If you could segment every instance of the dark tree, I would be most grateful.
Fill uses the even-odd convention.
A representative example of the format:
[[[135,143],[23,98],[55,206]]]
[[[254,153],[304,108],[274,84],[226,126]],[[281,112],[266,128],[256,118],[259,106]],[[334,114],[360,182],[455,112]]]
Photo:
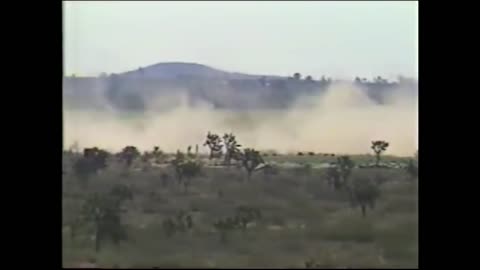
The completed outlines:
[[[125,163],[127,168],[130,168],[134,160],[140,156],[140,152],[138,150],[135,146],[127,146],[121,151],[120,156],[120,157]]]
[[[365,178],[359,178],[354,181],[353,190],[354,199],[356,203],[360,205],[363,217],[367,216],[366,215],[367,205],[372,211],[375,207],[376,201],[380,195],[380,191],[378,187],[374,182],[369,179]]]
[[[174,166],[178,183],[184,185],[184,189],[186,193],[193,178],[199,176],[201,173],[201,165],[199,162],[192,160],[187,160],[184,154],[177,150],[176,158],[172,161],[172,165]]]
[[[123,240],[127,240],[127,235],[124,227],[121,222],[121,212],[120,205],[117,198],[112,198],[107,195],[95,194],[88,198],[84,205],[82,213],[86,221],[93,224],[95,231],[95,249],[98,253],[104,240],[110,239],[116,244]]]
[[[342,183],[340,174],[338,168],[334,167],[328,167],[326,171],[326,177],[328,184],[334,188],[336,190],[340,190],[342,187]]]
[[[209,159],[221,157],[223,145],[222,144],[222,140],[218,135],[208,132],[206,142],[205,140],[204,146],[208,146],[210,150],[210,154]]]
[[[231,160],[240,160],[241,158],[241,152],[239,148],[241,145],[237,143],[235,135],[234,136],[231,132],[230,134],[224,134],[223,139],[224,144],[226,152],[224,158],[224,164],[228,166],[229,165],[231,164]]]
[[[99,171],[105,169],[107,166],[107,158],[109,157],[109,153],[96,147],[91,148],[85,148],[83,152],[83,156],[74,162],[73,167],[73,171],[84,187],[88,185],[88,180]]]
[[[388,148],[389,144],[389,143],[385,141],[378,140],[376,141],[372,141],[371,149],[373,150],[376,157],[376,165],[378,168],[380,161],[380,157],[383,152]]]
[[[299,73],[295,73],[293,76],[294,79],[298,81],[301,79],[301,74]]]
[[[253,150],[255,149],[246,148],[241,158],[242,160],[242,166],[246,169],[247,173],[248,180],[250,180],[253,172],[259,165],[264,163],[264,161],[259,152],[260,151]]]

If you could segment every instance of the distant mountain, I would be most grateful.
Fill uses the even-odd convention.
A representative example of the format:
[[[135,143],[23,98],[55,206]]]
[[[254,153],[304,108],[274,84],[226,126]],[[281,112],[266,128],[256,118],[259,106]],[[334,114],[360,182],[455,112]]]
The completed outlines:
[[[161,110],[175,107],[179,102],[179,97],[190,104],[205,103],[211,104],[215,108],[242,110],[260,108],[286,108],[293,104],[297,98],[303,95],[322,94],[333,81],[329,79],[316,80],[309,77],[305,79],[289,77],[256,75],[224,71],[196,63],[170,62],[151,65],[127,72],[97,77],[65,77],[63,90],[64,102],[68,107],[83,108],[102,108],[108,106],[121,110],[143,110],[152,108],[152,101],[155,101],[155,108]],[[389,82],[377,76],[373,81],[358,78],[353,82],[374,101],[381,104],[385,97],[385,93],[400,88],[404,91],[418,91],[418,85],[416,81],[406,80],[395,82]]]
[[[259,79],[263,75],[254,75],[232,72],[227,72],[204,65],[195,63],[181,62],[168,62],[164,63],[159,63],[145,67],[141,67],[137,69],[119,74],[120,76],[138,78],[161,79],[216,79],[220,80],[239,79]],[[269,77],[279,77],[277,76],[266,76]]]

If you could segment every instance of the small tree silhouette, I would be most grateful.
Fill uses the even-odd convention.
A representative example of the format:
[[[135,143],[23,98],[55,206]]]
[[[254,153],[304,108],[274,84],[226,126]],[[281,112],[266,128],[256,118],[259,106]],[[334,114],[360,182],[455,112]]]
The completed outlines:
[[[244,149],[244,152],[241,158],[242,162],[242,166],[246,169],[247,173],[248,180],[250,180],[253,172],[258,166],[259,165],[264,163],[264,161],[259,152],[252,148],[248,148]]]
[[[187,192],[189,185],[190,187],[191,181],[192,179],[200,175],[201,173],[201,164],[197,162],[190,160],[185,163],[181,165],[181,170],[183,171],[184,181],[183,180],[184,188],[185,192]]]
[[[108,239],[110,239],[116,244],[123,240],[127,240],[126,232],[124,227],[121,223],[121,212],[120,205],[118,198],[113,198],[109,196],[97,194],[94,194],[87,199],[82,210],[82,214],[86,221],[91,223],[94,225],[95,233],[95,249],[97,252],[100,250],[102,242]]]
[[[73,171],[83,186],[86,187],[88,184],[88,180],[99,171],[107,167],[107,158],[109,155],[107,151],[101,150],[96,147],[91,148],[85,148],[83,152],[83,156],[78,159],[78,160],[74,162],[73,167]]]
[[[359,204],[362,212],[362,216],[365,217],[366,213],[367,205],[373,210],[375,206],[376,201],[380,195],[380,191],[378,187],[374,182],[369,179],[365,178],[358,178],[354,181],[353,188],[353,193],[355,202]]]
[[[172,162],[173,167],[174,166],[178,183],[184,185],[184,190],[186,192],[193,178],[199,176],[201,173],[201,164],[194,160],[187,160],[182,152],[178,151],[176,157]]]
[[[125,161],[126,167],[129,168],[130,168],[133,162],[136,158],[140,156],[140,152],[138,150],[135,146],[127,146],[121,151],[120,156],[120,158]]]
[[[221,157],[223,145],[222,144],[222,140],[218,135],[208,132],[206,142],[205,140],[204,146],[208,146],[210,150],[210,154],[209,159],[211,159],[217,157]]]
[[[376,141],[372,141],[371,149],[373,150],[376,157],[376,165],[378,168],[380,161],[380,157],[383,152],[388,148],[389,144],[389,143],[385,141],[378,140]]]
[[[225,147],[226,152],[224,158],[224,162],[227,166],[231,164],[231,159],[238,160],[240,159],[241,152],[239,148],[241,145],[237,143],[235,135],[234,136],[231,132],[230,134],[224,134],[223,139],[223,140]]]
[[[293,78],[296,80],[300,80],[301,78],[301,74],[297,72],[298,73],[294,73]]]
[[[344,184],[348,184],[348,181],[352,171],[355,165],[355,163],[351,160],[349,156],[341,156],[337,158],[337,164],[340,175]]]

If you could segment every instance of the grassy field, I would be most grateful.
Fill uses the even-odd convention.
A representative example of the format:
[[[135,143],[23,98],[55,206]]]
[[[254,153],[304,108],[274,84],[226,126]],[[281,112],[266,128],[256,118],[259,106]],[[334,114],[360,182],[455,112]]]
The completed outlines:
[[[334,190],[325,183],[324,169],[313,169],[309,174],[292,169],[282,168],[277,175],[267,177],[263,172],[255,172],[250,182],[246,180],[245,171],[237,168],[204,168],[203,176],[194,178],[187,192],[175,182],[173,168],[151,168],[147,170],[133,170],[126,176],[122,167],[113,165],[92,178],[86,188],[79,185],[75,176],[68,170],[63,177],[63,267],[77,267],[87,263],[103,268],[204,267],[255,267],[304,268],[307,260],[315,260],[317,267],[332,268],[418,268],[418,240],[417,181],[408,180],[407,174],[401,169],[354,169],[352,176],[365,175],[372,178],[380,176],[387,180],[380,185],[381,195],[374,210],[368,212],[363,218],[360,209],[350,207],[346,193]],[[126,211],[122,216],[122,221],[127,227],[128,240],[115,245],[107,241],[97,253],[88,227],[81,227],[73,240],[70,234],[70,224],[79,214],[81,205],[89,195],[98,192],[106,192],[116,184],[125,184],[131,187],[134,197],[125,203]],[[213,224],[217,219],[231,215],[240,204],[261,209],[262,218],[249,226],[247,230],[234,230],[228,234],[228,241],[222,242]],[[162,222],[182,210],[191,213],[194,225],[192,230],[167,237],[162,226]],[[332,161],[330,157],[292,156],[265,157],[266,161],[310,163]],[[371,161],[373,157],[352,157],[355,162]],[[161,174],[168,174],[169,180],[165,186],[161,179]],[[64,155],[64,167],[70,167],[68,157]],[[387,156],[386,160],[404,160]]]

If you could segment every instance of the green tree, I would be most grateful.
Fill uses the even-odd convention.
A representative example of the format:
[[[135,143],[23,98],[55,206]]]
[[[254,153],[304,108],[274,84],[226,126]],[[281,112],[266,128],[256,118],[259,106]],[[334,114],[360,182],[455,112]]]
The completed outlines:
[[[380,162],[381,154],[388,148],[389,144],[388,142],[380,140],[376,140],[378,141],[372,141],[371,149],[372,149],[376,157],[376,166],[378,167]]]

